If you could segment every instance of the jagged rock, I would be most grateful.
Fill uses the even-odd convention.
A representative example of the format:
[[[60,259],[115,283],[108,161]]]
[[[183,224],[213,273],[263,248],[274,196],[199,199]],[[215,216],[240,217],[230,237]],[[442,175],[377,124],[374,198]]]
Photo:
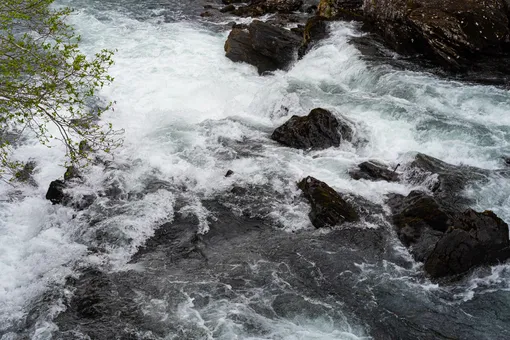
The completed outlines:
[[[448,231],[439,241],[425,262],[425,269],[431,276],[436,278],[451,275],[461,274],[476,266],[486,264],[493,264],[508,259],[510,255],[510,246],[508,226],[507,224],[490,211],[479,213],[469,209],[455,219],[454,225]]]
[[[322,149],[340,145],[341,140],[351,140],[353,134],[352,130],[347,124],[338,121],[332,113],[322,108],[316,108],[311,111],[308,116],[293,116],[284,124],[276,129],[271,136],[272,139],[286,146],[302,149]]]
[[[65,187],[66,187],[64,182],[60,180],[56,180],[51,182],[45,197],[48,201],[49,200],[54,204],[58,204],[62,203],[66,196],[64,192]]]
[[[399,195],[390,195],[388,202],[393,213],[393,221],[396,227],[398,237],[405,246],[410,247],[410,251],[416,260],[421,262],[425,261],[432,251],[439,240],[447,229],[450,223],[450,218],[449,213],[438,204],[434,198],[423,192],[417,191],[413,191],[406,197]]]
[[[442,161],[438,159],[424,154],[418,153],[413,161],[408,165],[406,175],[408,181],[414,184],[422,184],[431,175],[435,175],[436,179],[433,184],[429,187],[436,199],[444,206],[451,210],[463,211],[471,204],[470,200],[463,195],[463,190],[468,182],[481,181],[487,178],[488,171],[470,166],[456,166]]]
[[[476,266],[484,264],[490,264],[510,258],[510,246],[508,225],[490,211],[479,213],[469,209],[462,213],[448,210],[434,198],[422,192],[413,191],[406,197],[394,194],[390,196],[388,203],[393,212],[393,219],[399,238],[405,246],[409,247],[411,253],[416,260],[425,263],[425,271],[435,278],[461,274]]]
[[[321,0],[318,9],[318,15],[331,19],[339,19],[358,20],[362,18],[362,12],[363,0]]]
[[[420,53],[451,70],[462,70],[470,66],[471,60],[475,60],[483,55],[499,55],[508,53],[508,45],[510,34],[510,30],[507,6],[504,0],[466,0],[462,1],[454,0],[364,0],[364,13],[366,18],[382,36],[387,43],[398,52],[408,54]]]
[[[327,19],[324,17],[319,16],[315,16],[308,19],[303,32],[303,40],[298,52],[299,58],[302,58],[310,49],[316,42],[327,37],[327,27],[326,23]]]
[[[271,13],[291,13],[295,11],[299,10],[302,5],[302,0],[252,0],[249,5],[237,8],[234,14],[247,17],[247,16],[256,17],[266,14]]]
[[[233,28],[225,44],[225,51],[228,58],[235,62],[245,62],[257,67],[259,74],[280,69],[285,69],[294,59],[295,52],[301,42],[298,37],[290,31],[256,20],[249,25],[247,30],[237,28]]]
[[[394,222],[397,227],[397,231],[404,244],[409,245],[418,241],[421,229],[425,226],[437,231],[445,232],[450,224],[450,217],[448,211],[441,207],[434,198],[421,191],[412,191],[407,197],[403,198],[397,197],[397,201],[393,196],[393,201],[390,205],[394,213],[393,218]]]
[[[394,170],[388,168],[387,166],[376,161],[368,161],[362,163],[358,165],[358,169],[351,170],[349,173],[352,178],[356,180],[364,179],[377,181],[382,180],[386,181],[393,182],[399,181],[399,177],[398,173]]]
[[[234,173],[234,171],[232,170],[228,170],[226,174],[225,173],[225,177],[229,177],[233,175]]]
[[[358,214],[354,208],[340,196],[340,194],[330,187],[327,184],[309,176],[298,183],[298,187],[300,188],[311,205],[311,210],[309,217],[312,223],[316,228],[331,227],[341,224],[344,222],[353,222],[359,220]]]

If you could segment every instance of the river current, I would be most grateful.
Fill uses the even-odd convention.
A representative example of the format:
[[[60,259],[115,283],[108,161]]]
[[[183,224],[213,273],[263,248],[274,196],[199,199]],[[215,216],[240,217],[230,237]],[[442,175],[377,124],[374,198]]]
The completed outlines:
[[[201,1],[60,0],[56,3],[78,9],[69,19],[83,37],[82,50],[91,55],[103,48],[115,49],[114,83],[101,92],[102,98],[116,102],[104,118],[125,131],[125,142],[107,165],[92,165],[84,172],[85,182],[71,188],[72,196],[103,192],[89,208],[81,211],[51,203],[43,198],[50,182],[63,175],[64,150],[59,146],[48,149],[29,139],[15,151],[17,157],[38,162],[34,178],[38,186],[0,184],[0,340],[31,339],[510,339],[510,264],[478,269],[454,285],[432,283],[398,240],[385,218],[384,196],[391,192],[406,194],[419,187],[410,184],[351,180],[347,170],[371,158],[393,165],[410,161],[418,151],[456,165],[464,164],[494,171],[505,166],[501,156],[510,154],[510,93],[506,89],[445,79],[423,71],[396,69],[387,63],[368,61],[350,40],[363,34],[355,23],[331,22],[330,35],[288,70],[261,77],[253,66],[230,62],[223,54],[228,22],[205,22],[199,17]],[[308,218],[309,204],[301,197],[295,183],[310,174],[341,192],[360,196],[367,205],[382,205],[380,213],[348,227],[327,231],[314,229]],[[303,115],[320,106],[348,120],[356,130],[353,142],[344,142],[340,147],[308,152],[283,147],[268,139],[272,131],[293,115]],[[494,172],[485,183],[470,185],[465,192],[476,210],[490,209],[510,223],[510,181]],[[75,311],[73,295],[92,294],[89,289],[97,289],[105,306],[98,318]],[[165,223],[173,226],[170,233],[153,238],[157,228]],[[232,188],[244,188],[242,198],[232,195]],[[228,170],[234,170],[234,176],[223,177]]]

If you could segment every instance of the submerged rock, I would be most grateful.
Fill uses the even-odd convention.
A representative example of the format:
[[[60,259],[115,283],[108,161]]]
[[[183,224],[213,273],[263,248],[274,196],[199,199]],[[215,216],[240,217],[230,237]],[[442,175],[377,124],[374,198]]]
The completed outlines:
[[[410,54],[423,54],[446,68],[453,70],[462,70],[470,66],[470,61],[474,60],[483,55],[499,55],[508,53],[508,46],[510,31],[507,5],[504,0],[462,0],[364,0],[364,13],[366,18],[382,36],[386,42],[399,53]]]
[[[431,276],[436,278],[450,275],[461,274],[476,266],[484,264],[493,264],[499,261],[504,261],[510,257],[510,246],[508,226],[507,224],[490,211],[479,213],[470,209],[456,217],[454,224],[448,231],[439,241],[425,262],[425,269]]]
[[[313,225],[317,228],[330,227],[347,222],[353,222],[359,220],[358,214],[354,208],[340,196],[340,194],[323,182],[309,176],[298,183],[298,187],[302,190],[305,196],[311,205],[311,210],[309,217]]]
[[[377,181],[382,180],[386,181],[393,182],[399,181],[399,176],[396,172],[396,168],[394,171],[390,169],[385,165],[373,160],[371,161],[364,162],[358,165],[358,169],[354,169],[348,172],[352,178],[356,180],[364,179]]]
[[[300,44],[300,40],[298,36],[288,30],[270,25],[261,21],[255,20],[248,26],[247,30],[240,28],[233,28],[227,39],[224,47],[227,57],[235,62],[245,62],[257,67],[259,74],[261,74],[279,69],[286,69],[294,59],[295,53]]]
[[[311,111],[308,116],[293,116],[284,124],[276,129],[271,136],[272,139],[284,145],[300,149],[324,149],[333,146],[339,146],[342,140],[351,140],[353,133],[351,128],[345,123],[339,122],[331,112],[321,108],[316,108]]]

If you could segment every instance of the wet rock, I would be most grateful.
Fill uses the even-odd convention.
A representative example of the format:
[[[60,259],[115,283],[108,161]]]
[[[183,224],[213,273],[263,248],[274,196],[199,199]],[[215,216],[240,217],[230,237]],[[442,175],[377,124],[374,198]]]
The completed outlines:
[[[199,15],[202,17],[210,17],[214,15],[210,12],[208,11],[207,11],[203,12]]]
[[[363,0],[321,0],[318,9],[318,15],[331,19],[345,19],[352,20],[348,18],[351,18],[354,20],[359,20],[362,16],[363,12],[362,8],[363,4]]]
[[[249,5],[240,7],[233,13],[240,16],[248,17],[246,16],[257,17],[265,14],[272,13],[291,13],[295,11],[299,10],[302,4],[302,0],[252,0]]]
[[[469,209],[455,219],[453,226],[439,241],[425,263],[425,269],[431,276],[436,278],[451,275],[461,274],[476,266],[484,264],[491,264],[508,259],[510,255],[510,246],[508,226],[507,224],[490,211],[479,213]]]
[[[340,194],[330,187],[327,184],[309,176],[298,183],[298,187],[302,190],[305,196],[311,205],[311,210],[309,217],[312,223],[316,228],[331,227],[341,224],[344,222],[353,222],[359,220],[358,214],[352,206],[342,198]]]
[[[225,177],[229,177],[233,175],[234,173],[234,171],[230,170],[229,169],[225,175]]]
[[[368,161],[362,163],[358,165],[358,169],[356,169],[349,171],[351,177],[356,180],[364,179],[376,181],[382,180],[390,182],[395,182],[399,181],[399,177],[398,173],[394,170],[388,168],[387,166],[376,161]]]
[[[438,159],[424,154],[418,153],[413,161],[407,167],[406,176],[408,181],[414,184],[425,184],[432,174],[435,176],[435,180],[429,184],[429,188],[432,192],[434,196],[442,205],[453,211],[464,211],[469,205],[471,201],[462,194],[465,187],[469,182],[482,181],[486,179],[488,172],[485,170],[468,166],[456,166],[442,161]]]
[[[457,1],[452,0],[364,0],[364,14],[367,19],[381,35],[387,43],[399,53],[408,54],[423,54],[448,69],[456,71],[464,70],[470,66],[471,60],[475,60],[484,55],[502,55],[508,52],[508,43],[510,35],[509,21],[507,7],[504,0],[488,0],[484,1],[474,0]]]
[[[224,46],[227,58],[235,62],[245,62],[257,67],[259,74],[261,74],[279,69],[286,69],[294,59],[295,52],[300,44],[299,38],[290,31],[256,20],[249,25],[247,30],[237,28],[233,28]]]
[[[319,16],[314,16],[308,20],[304,28],[303,35],[303,40],[298,52],[299,59],[302,58],[310,49],[315,43],[327,37],[328,34],[327,29],[326,18]]]
[[[226,13],[235,11],[236,7],[233,5],[229,5],[227,6],[226,6],[220,9],[221,14],[222,13]]]
[[[422,231],[425,227],[436,231],[445,232],[448,228],[450,224],[450,214],[442,207],[438,203],[434,198],[421,191],[412,191],[407,197],[403,198],[396,196],[391,197],[392,202],[389,203],[394,213],[393,220],[397,228],[397,233],[404,244],[408,246],[418,242]]]
[[[342,140],[351,140],[353,134],[352,130],[346,123],[338,121],[332,113],[322,108],[316,108],[311,111],[308,116],[293,116],[284,124],[276,129],[271,136],[272,139],[284,145],[300,149],[324,149],[333,146],[338,147]]]
[[[45,197],[48,201],[49,200],[54,204],[61,204],[67,195],[64,192],[64,188],[65,190],[66,186],[64,182],[60,180],[56,180],[51,182]]]

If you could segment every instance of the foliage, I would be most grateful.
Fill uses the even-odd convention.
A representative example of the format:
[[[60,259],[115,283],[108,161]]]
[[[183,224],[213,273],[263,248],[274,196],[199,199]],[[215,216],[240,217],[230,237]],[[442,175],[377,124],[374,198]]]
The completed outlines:
[[[64,143],[67,151],[68,163],[75,164],[88,160],[92,152],[101,151],[108,152],[121,144],[120,131],[115,131],[110,124],[101,123],[100,116],[111,107],[111,103],[98,107],[97,91],[112,82],[113,78],[107,74],[108,69],[113,63],[113,51],[103,50],[90,59],[79,51],[80,38],[66,21],[72,10],[68,8],[54,10],[51,6],[54,0],[0,0],[0,170],[4,173],[9,170],[13,173],[23,167],[21,163],[12,160],[12,145],[25,132],[34,133],[42,144],[51,147],[51,141],[56,139]],[[59,132],[55,135],[51,134],[51,130]],[[7,138],[8,133],[16,138]]]

